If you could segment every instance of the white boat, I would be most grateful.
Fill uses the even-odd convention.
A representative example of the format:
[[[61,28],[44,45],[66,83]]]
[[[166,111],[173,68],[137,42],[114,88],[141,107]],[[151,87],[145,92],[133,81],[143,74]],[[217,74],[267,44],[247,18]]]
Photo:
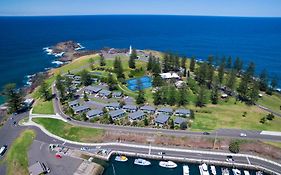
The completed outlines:
[[[222,172],[222,175],[229,175],[229,170],[226,168],[221,168]]]
[[[177,164],[171,161],[160,161],[159,164],[159,166],[166,168],[176,168],[177,166]]]
[[[237,169],[232,169],[234,175],[241,175],[241,171]]]
[[[115,159],[115,161],[124,162],[125,162],[129,159],[125,156],[116,156]]]
[[[212,175],[216,175],[216,170],[215,166],[212,165],[211,168],[211,173]]]
[[[189,175],[189,166],[188,165],[184,165],[183,168],[183,175]]]
[[[263,172],[262,171],[258,171],[257,170],[256,175],[263,175]]]
[[[205,163],[201,165],[199,165],[200,174],[203,175],[209,175],[208,167]]]
[[[151,165],[152,164],[148,161],[147,160],[138,158],[139,159],[135,159],[134,162],[134,164],[138,165],[145,166]]]
[[[244,175],[250,175],[249,171],[245,170],[244,171]]]

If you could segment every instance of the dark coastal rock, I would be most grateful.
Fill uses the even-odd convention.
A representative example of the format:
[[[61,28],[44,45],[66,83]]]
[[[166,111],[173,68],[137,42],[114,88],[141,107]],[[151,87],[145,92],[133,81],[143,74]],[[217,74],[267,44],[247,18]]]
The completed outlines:
[[[74,52],[81,47],[79,44],[73,41],[64,41],[66,42],[61,42],[50,48],[54,51],[52,52],[56,54],[63,52]]]

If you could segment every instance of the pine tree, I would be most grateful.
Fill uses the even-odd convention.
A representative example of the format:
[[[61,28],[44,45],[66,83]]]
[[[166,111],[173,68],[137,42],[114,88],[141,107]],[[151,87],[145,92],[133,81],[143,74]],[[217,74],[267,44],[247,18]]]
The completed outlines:
[[[221,62],[218,69],[218,79],[220,84],[222,84],[224,77],[225,62],[225,57],[224,57]]]
[[[153,57],[151,53],[149,55],[147,66],[147,71],[149,71],[153,69],[154,58]]]
[[[89,100],[88,97],[87,93],[84,91],[83,97],[84,101],[88,101]]]
[[[202,107],[205,106],[206,102],[206,95],[205,91],[206,91],[204,86],[201,86],[198,93],[196,101],[196,106]]]
[[[57,74],[56,81],[56,87],[58,90],[60,94],[61,99],[64,101],[65,100],[66,92],[66,88],[63,82],[61,81],[63,81],[63,77],[59,74],[58,76]]]
[[[186,69],[186,59],[188,58],[185,57],[181,59],[181,67],[184,69]]]
[[[163,60],[163,72],[168,72],[170,71],[169,67],[170,67],[169,63],[170,65],[170,60],[169,62],[170,59],[168,54],[165,54]]]
[[[259,89],[262,91],[267,91],[268,83],[268,78],[267,71],[264,69],[261,73],[259,79]]]
[[[105,66],[106,64],[105,59],[103,55],[100,55],[100,66]]]
[[[137,53],[135,49],[134,48],[130,56],[128,63],[130,68],[135,69],[136,68],[135,61],[137,58]]]
[[[158,59],[156,60],[155,58],[153,62],[152,72],[154,76],[156,76],[160,74],[161,72],[161,67],[160,63]]]
[[[82,70],[80,74],[81,76],[81,83],[85,86],[91,85],[92,83],[91,77],[90,73],[86,70],[84,70],[86,69]]]
[[[211,98],[212,104],[217,104],[218,102],[219,97],[218,90],[219,90],[218,87],[217,83],[215,84],[214,84],[212,89]]]
[[[234,90],[236,82],[236,70],[234,69],[233,68],[229,74],[228,73],[226,85],[230,90]]]
[[[163,81],[162,77],[158,74],[159,75],[154,76],[152,83],[153,87],[159,87],[163,85]]]
[[[207,62],[202,62],[204,63],[200,64],[199,68],[197,69],[195,73],[196,75],[196,79],[200,85],[204,85],[205,84],[207,79],[208,67]]]
[[[179,56],[174,56],[174,66],[173,70],[175,71],[179,71],[180,69],[180,61]]]
[[[114,78],[113,79],[113,74],[111,73],[108,74],[107,83],[110,91],[117,89],[116,88],[116,82]]]
[[[47,83],[44,81],[43,82],[40,87],[39,90],[40,93],[44,99],[46,101],[50,99],[51,95],[50,91],[49,91]]]
[[[162,94],[160,90],[158,90],[154,93],[153,94],[153,101],[154,105],[158,105],[162,104],[163,100],[162,102]]]
[[[258,100],[259,96],[258,97],[259,91],[259,86],[257,82],[256,81],[252,81],[249,91],[248,98],[248,103],[252,105],[255,104],[256,101]]]
[[[186,91],[186,87],[182,87],[184,88],[179,89],[179,94],[178,105],[181,106],[187,105],[189,103],[187,89]]]
[[[140,105],[138,104],[144,104],[146,100],[145,99],[144,91],[140,90],[138,92],[138,96],[136,98],[136,104]]]
[[[226,66],[226,70],[227,68],[228,70],[232,68],[232,57],[230,55],[227,60]]]
[[[23,102],[23,93],[19,90],[17,90],[16,85],[17,84],[11,83],[10,84],[6,84],[3,89],[3,94],[7,102],[10,114],[11,113],[18,112],[21,108],[22,107],[21,105]]]
[[[168,104],[172,106],[176,104],[177,102],[177,92],[175,87],[174,86],[170,86],[172,87],[169,87],[168,96]]]
[[[189,67],[191,72],[194,72],[195,68],[196,60],[195,62],[195,57],[192,57],[190,63],[190,67]]]
[[[237,73],[241,73],[240,72],[243,68],[243,64],[242,59],[241,61],[239,57],[237,57],[234,63],[233,69],[234,68],[235,69]]]

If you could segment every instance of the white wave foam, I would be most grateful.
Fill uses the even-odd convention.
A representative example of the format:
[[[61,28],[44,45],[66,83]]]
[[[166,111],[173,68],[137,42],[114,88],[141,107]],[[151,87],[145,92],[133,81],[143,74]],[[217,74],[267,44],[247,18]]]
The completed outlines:
[[[60,65],[65,64],[63,62],[59,61],[52,61],[52,64],[55,64]]]

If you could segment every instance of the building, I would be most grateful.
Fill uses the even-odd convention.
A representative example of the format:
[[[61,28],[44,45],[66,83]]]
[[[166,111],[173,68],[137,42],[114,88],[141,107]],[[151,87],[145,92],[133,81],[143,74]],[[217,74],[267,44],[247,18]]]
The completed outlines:
[[[76,75],[72,74],[66,74],[65,77],[72,79],[74,79],[74,76]]]
[[[147,106],[149,105],[140,107],[140,110],[144,111],[143,112],[152,114],[155,113],[156,109],[155,107],[151,106]]]
[[[186,116],[190,116],[190,110],[188,109],[178,109],[175,111],[175,115]]]
[[[174,125],[177,125],[179,126],[183,123],[188,121],[184,118],[180,117],[176,117],[174,121]]]
[[[50,169],[45,166],[44,163],[38,162],[36,162],[36,163],[32,165],[28,168],[29,172],[30,175],[35,175],[46,174],[50,172]]]
[[[158,115],[155,120],[155,125],[159,126],[163,127],[162,126],[166,124],[169,119],[170,116],[169,116],[165,114],[162,114],[162,113]]]
[[[169,72],[165,73],[161,73],[160,75],[162,79],[180,79],[180,76],[176,73],[172,72]]]
[[[87,86],[86,88],[85,86],[84,92],[88,93],[89,94],[95,94],[101,91],[102,89],[100,87],[96,86]]]
[[[1,122],[1,117],[3,117],[7,115],[8,113],[8,107],[4,106],[0,106],[0,120]]]
[[[98,78],[91,78],[92,83],[96,83],[100,81],[99,80]]]
[[[74,85],[80,85],[81,83],[81,81],[73,80],[72,83]]]
[[[118,91],[116,91],[112,93],[112,97],[117,98],[121,98],[122,96],[122,92]]]
[[[86,117],[90,119],[91,118],[98,117],[102,116],[104,112],[102,110],[98,109],[93,109],[95,110],[91,110],[86,113]]]
[[[115,110],[120,109],[120,104],[116,102],[112,102],[114,103],[110,103],[106,105],[106,108],[109,110]]]
[[[74,108],[74,107],[78,107],[80,105],[78,100],[76,100],[68,102],[69,107]]]
[[[91,109],[87,106],[78,106],[73,108],[74,112],[74,114],[78,114],[86,112],[90,110]]]
[[[185,86],[186,84],[184,81],[180,80],[175,82],[175,85],[177,88],[181,88]]]
[[[32,98],[27,98],[29,99],[25,99],[23,103],[24,103],[25,106],[29,108],[30,107],[31,107],[34,102],[34,99]]]
[[[173,113],[173,109],[172,108],[164,107],[159,109],[158,108],[158,113],[162,113],[172,115]]]
[[[145,113],[143,111],[139,110],[135,112],[129,114],[128,116],[131,122],[134,121],[138,120],[142,120],[145,116]]]
[[[107,98],[111,95],[111,91],[103,89],[97,94],[101,97],[107,97]]]
[[[112,111],[109,112],[109,116],[114,120],[119,119],[125,115],[126,114],[124,110],[120,109]]]
[[[74,76],[74,80],[79,81],[81,80],[81,77],[79,76]]]
[[[131,112],[129,113],[137,111],[137,106],[135,105],[124,105],[123,108],[125,110],[128,112]]]

